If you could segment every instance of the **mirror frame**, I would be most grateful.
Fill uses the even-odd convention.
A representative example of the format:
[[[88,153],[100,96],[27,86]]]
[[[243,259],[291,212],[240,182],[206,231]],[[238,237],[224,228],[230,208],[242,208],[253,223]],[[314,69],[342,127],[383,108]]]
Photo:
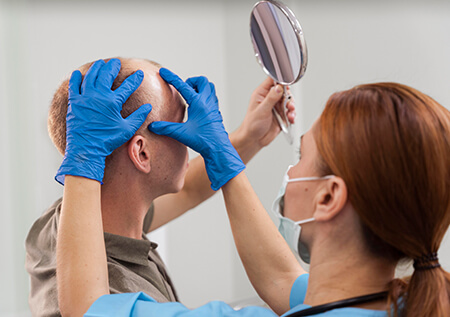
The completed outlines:
[[[256,3],[253,7],[251,12],[250,25],[250,34],[252,41],[253,46],[258,63],[260,64],[266,74],[272,78],[276,82],[283,85],[291,85],[295,83],[302,78],[306,70],[308,61],[308,56],[306,43],[301,26],[294,14],[286,5],[279,1],[275,0],[263,0]],[[263,3],[267,3],[271,4],[275,6],[284,14],[291,25],[299,44],[300,48],[300,55],[301,59],[300,64],[300,69],[297,77],[293,81],[289,82],[284,82],[280,81],[273,76],[264,65],[262,60],[255,46],[253,35],[251,22],[254,11],[256,7]]]

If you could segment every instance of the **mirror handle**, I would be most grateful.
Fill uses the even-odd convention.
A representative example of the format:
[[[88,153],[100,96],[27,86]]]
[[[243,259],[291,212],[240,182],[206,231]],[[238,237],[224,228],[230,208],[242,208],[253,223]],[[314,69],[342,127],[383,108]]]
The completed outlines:
[[[287,115],[287,104],[291,98],[292,96],[289,94],[287,92],[286,86],[283,85],[284,92],[283,93],[283,106],[282,106],[284,118],[286,120],[283,120],[278,112],[277,112],[274,107],[272,110],[279,125],[289,144],[291,145],[293,144],[293,140],[292,125],[289,121]]]

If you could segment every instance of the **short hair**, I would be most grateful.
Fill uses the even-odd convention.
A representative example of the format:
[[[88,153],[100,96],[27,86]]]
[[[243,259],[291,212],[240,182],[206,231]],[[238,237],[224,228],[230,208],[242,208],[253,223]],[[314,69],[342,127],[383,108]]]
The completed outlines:
[[[53,143],[59,152],[64,156],[66,145],[66,118],[68,106],[68,89],[69,79],[65,79],[61,84],[56,91],[50,105],[48,119],[48,132]],[[141,86],[132,94],[124,104],[121,113],[121,114],[124,119],[132,113],[142,105],[148,102],[148,96],[153,94],[151,91],[147,91]],[[113,90],[119,87],[126,78],[132,74],[138,69],[132,61],[139,61],[148,62],[160,69],[161,65],[151,60],[142,59],[142,60],[119,57],[118,58],[121,62],[121,69],[112,86]],[[84,76],[90,67],[94,62],[90,62],[78,68],[82,74]],[[154,108],[150,114],[154,117],[158,113],[158,109]],[[107,62],[110,58],[104,60]]]

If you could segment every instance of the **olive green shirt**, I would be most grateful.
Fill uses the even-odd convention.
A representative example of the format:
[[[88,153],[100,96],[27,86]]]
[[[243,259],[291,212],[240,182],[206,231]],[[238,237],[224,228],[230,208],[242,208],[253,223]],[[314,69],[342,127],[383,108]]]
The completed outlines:
[[[108,268],[110,293],[144,292],[159,302],[177,301],[175,290],[168,275],[164,264],[156,250],[157,244],[148,240],[144,233],[149,231],[153,215],[153,204],[144,220],[142,240],[134,239],[104,232]],[[26,269],[30,275],[31,289],[29,296],[29,304],[33,316],[60,316],[57,295],[56,268],[56,240],[62,199],[58,199],[33,225],[26,240]]]

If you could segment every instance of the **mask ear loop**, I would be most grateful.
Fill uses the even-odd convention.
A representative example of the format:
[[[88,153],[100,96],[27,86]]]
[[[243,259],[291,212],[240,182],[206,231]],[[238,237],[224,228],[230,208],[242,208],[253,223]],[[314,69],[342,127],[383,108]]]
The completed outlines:
[[[336,176],[334,175],[325,175],[327,176],[319,177],[304,177],[298,178],[288,179],[288,184],[289,182],[304,181],[308,181],[321,180],[330,179]]]
[[[296,225],[299,225],[311,222],[317,220],[313,217],[309,218],[295,222]]]
[[[308,181],[321,180],[330,179],[334,177],[336,176],[334,175],[328,175],[321,177],[306,177],[290,179],[289,178],[288,174],[286,172],[287,183],[293,182],[304,181]],[[297,225],[299,225],[314,221],[317,220],[313,217],[298,221],[294,223]],[[291,165],[288,170],[292,167]]]

